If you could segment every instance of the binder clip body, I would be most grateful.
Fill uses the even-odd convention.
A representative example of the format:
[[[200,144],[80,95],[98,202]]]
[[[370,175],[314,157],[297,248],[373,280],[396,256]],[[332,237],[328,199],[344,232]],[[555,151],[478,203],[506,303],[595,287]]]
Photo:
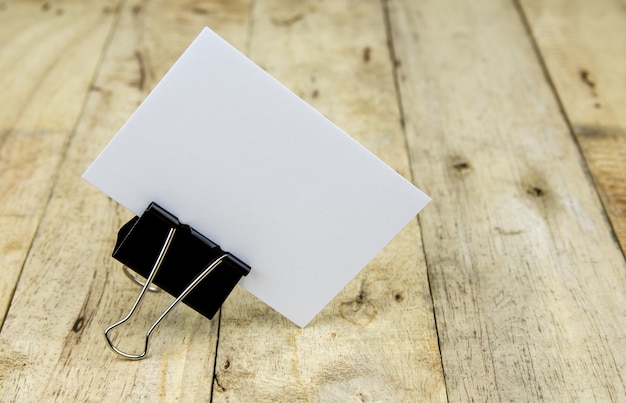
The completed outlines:
[[[211,320],[239,280],[250,272],[250,267],[231,253],[225,252],[216,244],[189,226],[180,223],[175,216],[153,202],[140,217],[134,217],[119,230],[118,237],[112,256],[133,271],[147,280],[143,283],[131,274],[127,272],[134,281],[142,285],[142,290],[127,316],[106,329],[105,336],[110,347],[117,353],[129,359],[143,359],[147,353],[150,334],[175,305],[181,301]],[[146,292],[155,290],[155,285],[176,298],[153,324],[146,335],[144,352],[137,354],[131,354],[121,351],[114,345],[109,336],[111,330],[127,321],[134,313]]]

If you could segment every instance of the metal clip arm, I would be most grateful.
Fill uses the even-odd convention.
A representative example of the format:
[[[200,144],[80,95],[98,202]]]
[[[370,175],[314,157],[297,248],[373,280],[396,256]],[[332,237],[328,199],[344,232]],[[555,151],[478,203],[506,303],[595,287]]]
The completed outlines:
[[[135,360],[143,359],[147,355],[149,344],[149,339],[152,333],[159,324],[180,301],[181,301],[221,263],[229,254],[225,253],[214,260],[197,276],[188,285],[180,294],[163,312],[147,331],[145,339],[144,351],[139,354],[133,354],[122,351],[115,345],[109,336],[111,330],[121,325],[130,319],[135,312],[143,298],[147,290],[149,290],[154,279],[165,257],[170,246],[175,232],[175,228],[171,228],[155,263],[134,304],[128,314],[122,319],[107,328],[104,333],[108,344],[111,349],[118,354],[128,359]]]

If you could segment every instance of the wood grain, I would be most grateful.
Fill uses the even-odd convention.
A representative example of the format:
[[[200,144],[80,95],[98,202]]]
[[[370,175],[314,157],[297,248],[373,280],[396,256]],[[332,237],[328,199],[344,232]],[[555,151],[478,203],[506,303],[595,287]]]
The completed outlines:
[[[214,401],[444,401],[445,392],[419,230],[414,221],[304,329],[300,329],[242,290],[236,290],[223,307],[216,370]],[[255,2],[249,54],[259,64],[405,176],[411,177],[393,81],[392,68],[386,41],[383,9],[378,1],[285,2],[269,0]]]
[[[0,327],[3,322],[25,260],[45,207],[69,138],[80,114],[83,98],[93,77],[105,41],[114,21],[113,16],[104,11],[115,7],[117,0],[100,2],[60,2],[45,7],[39,2],[3,1],[0,10],[0,86],[2,93],[0,100],[0,265],[2,272],[0,279]]]
[[[420,215],[448,394],[451,400],[542,401],[617,401],[626,397],[626,334],[626,266],[606,220],[596,192],[551,88],[546,80],[520,16],[512,3],[493,1],[476,2],[388,0],[407,133],[416,182],[432,195],[435,202]]]
[[[0,311],[0,401],[376,401],[471,400],[626,401],[626,263],[613,234],[624,244],[625,30],[623,1],[540,1],[382,0],[294,1],[144,0],[68,1],[0,0]],[[121,360],[106,348],[102,330],[125,313],[139,291],[120,273],[120,266],[110,256],[117,230],[130,214],[79,178],[81,174],[205,24],[211,27],[405,176],[412,179],[434,199],[416,222],[411,223],[302,331],[240,288],[227,300],[220,318],[209,321],[184,306],[176,309],[154,334],[150,357],[141,363]],[[120,330],[131,348],[143,342],[142,331],[171,299],[167,295],[150,294],[134,323]]]
[[[589,2],[579,0],[573,1],[553,1],[547,2],[524,0],[521,4],[532,32],[560,99],[593,176],[622,249],[626,254],[626,7],[623,2],[604,0]]]
[[[234,43],[246,43],[248,2],[208,2],[176,5],[165,1],[130,1],[114,12],[121,14],[113,36],[105,54],[96,80],[88,94],[85,110],[61,167],[58,179],[24,269],[0,337],[0,388],[3,400],[28,401],[127,401],[154,400],[209,401],[211,394],[218,321],[210,321],[184,306],[176,309],[153,335],[152,351],[159,359],[136,362],[122,360],[106,348],[102,331],[124,314],[139,291],[126,279],[110,255],[117,231],[129,216],[101,193],[81,180],[80,175],[204,25],[209,24]],[[145,329],[170,300],[164,295],[150,295],[139,314],[138,329]],[[144,339],[141,333],[130,334],[127,326],[122,335],[139,343]]]

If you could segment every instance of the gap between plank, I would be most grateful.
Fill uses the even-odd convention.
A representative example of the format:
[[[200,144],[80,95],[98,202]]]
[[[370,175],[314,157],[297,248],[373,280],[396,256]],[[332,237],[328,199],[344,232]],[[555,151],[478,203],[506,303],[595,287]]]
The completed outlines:
[[[213,374],[211,385],[210,394],[210,399],[209,403],[213,403],[213,399],[215,390],[215,384],[218,383],[219,385],[219,380],[216,373],[217,369],[219,341],[220,340],[221,322],[222,309],[220,309],[218,313],[217,324],[217,332],[215,346],[215,348]]]
[[[215,384],[220,382],[217,376],[218,353],[221,329],[221,324],[222,308],[219,309],[217,321],[217,331],[214,354],[214,359],[213,374],[210,392],[210,399],[209,403],[213,403],[215,388]],[[251,0],[248,9],[248,18],[249,18],[246,29],[247,29],[245,45],[245,54],[249,56],[252,42],[252,35],[254,28],[254,16],[257,4],[257,0]]]
[[[388,47],[391,64],[397,104],[399,109],[401,127],[403,135],[405,150],[409,164],[409,173],[411,182],[415,184],[412,166],[413,167],[406,129],[404,109],[398,76],[397,62],[395,49],[393,39],[392,27],[388,4],[388,0],[381,0],[381,6],[382,8]],[[446,396],[446,399],[449,403],[447,380],[443,360],[440,341],[439,328],[435,308],[435,303],[430,275],[429,264],[424,241],[422,224],[419,215],[416,217],[422,243],[422,249],[425,262],[429,293],[431,298],[432,315],[437,339],[437,346],[439,354],[439,359]]]
[[[519,0],[511,0],[517,11],[523,26],[528,36],[529,40],[545,79],[555,98],[558,108],[572,138],[577,148],[585,175],[596,191],[596,195],[603,208],[601,212],[610,229],[610,233],[611,237],[624,257],[626,259],[626,245],[622,246],[618,238],[613,224],[607,211],[608,207],[601,196],[599,186],[586,159],[584,151],[577,137],[565,108],[564,104],[553,81],[546,63],[533,32],[526,14]]]
[[[249,58],[252,43],[254,28],[255,19],[253,18],[254,16],[257,4],[257,0],[251,0],[249,5],[248,14],[248,18],[249,18],[247,26],[247,30],[245,46],[245,53]]]

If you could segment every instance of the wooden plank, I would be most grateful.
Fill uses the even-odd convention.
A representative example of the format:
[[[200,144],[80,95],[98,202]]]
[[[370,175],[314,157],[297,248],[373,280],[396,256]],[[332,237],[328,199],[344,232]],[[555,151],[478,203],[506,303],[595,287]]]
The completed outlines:
[[[589,2],[580,0],[570,1],[552,1],[548,2],[524,0],[522,6],[532,32],[563,106],[598,188],[609,217],[622,248],[626,254],[626,80],[626,8],[624,3],[608,0]]]
[[[108,10],[115,7],[117,0],[101,2],[58,2],[51,6],[37,2],[9,1],[0,3],[0,86],[2,93],[0,100],[0,265],[2,272],[0,279],[0,328],[3,322],[25,259],[50,193],[65,147],[83,106],[83,99],[92,78],[105,41],[115,18]]]
[[[120,12],[121,16],[95,83],[89,93],[85,111],[60,169],[59,178],[26,263],[0,338],[0,400],[19,401],[132,401],[147,400],[208,401],[211,395],[217,326],[218,321],[209,321],[185,306],[176,309],[153,335],[152,351],[158,358],[139,362],[124,361],[107,349],[102,333],[104,328],[126,313],[139,290],[125,278],[110,255],[117,231],[130,216],[81,179],[80,175],[178,56],[207,23],[232,42],[242,47],[246,40],[248,1],[210,1],[180,4],[164,1],[128,1]],[[136,325],[144,331],[171,298],[151,295],[142,307]],[[138,343],[144,341],[141,332],[130,334],[128,326],[123,334]]]
[[[419,185],[433,196],[434,203],[420,215],[448,394],[451,400],[508,401],[618,401],[626,397],[626,335],[626,265],[602,211],[602,206],[550,86],[547,82],[515,4],[493,0],[481,2],[388,0],[413,171]]]
[[[417,223],[413,222],[304,329],[300,329],[239,288],[227,301],[222,312],[213,401],[399,401],[446,400],[425,265]],[[260,0],[255,4],[249,52],[251,58],[408,178],[410,173],[397,102],[381,4],[377,1],[335,1],[331,2]]]

